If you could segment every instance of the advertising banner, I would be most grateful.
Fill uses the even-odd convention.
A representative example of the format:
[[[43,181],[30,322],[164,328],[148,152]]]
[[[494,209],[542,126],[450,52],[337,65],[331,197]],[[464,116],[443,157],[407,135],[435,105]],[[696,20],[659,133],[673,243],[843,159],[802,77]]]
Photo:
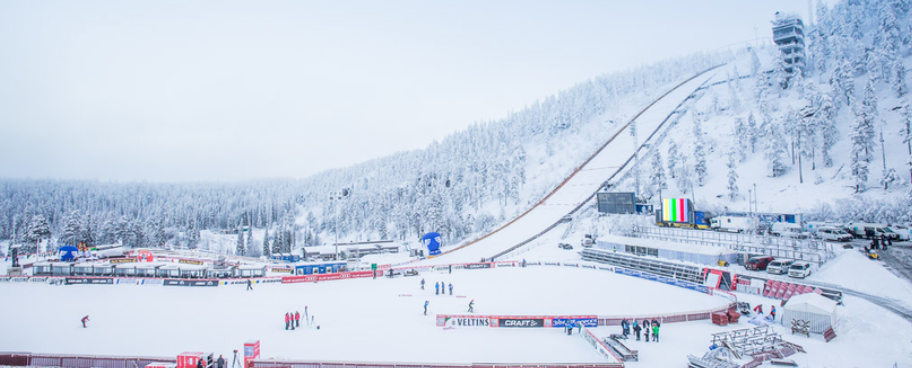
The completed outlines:
[[[0,282],[9,282],[10,280],[10,278],[8,277],[0,277]]]
[[[111,259],[110,258],[109,263],[113,264],[128,263],[133,263],[137,262],[137,259],[131,258],[123,258],[119,259]]]
[[[27,281],[32,282],[45,282],[49,279],[46,277],[32,277]]]
[[[585,327],[598,327],[598,320],[597,316],[571,316],[565,317],[564,316],[551,319],[551,327],[560,328],[565,328],[568,324],[575,327],[579,322]]]
[[[202,261],[194,260],[180,259],[179,258],[178,263],[186,264],[199,265],[203,265],[203,263]]]
[[[100,284],[109,285],[114,284],[114,278],[97,278],[75,277],[68,277],[64,280],[66,285],[82,284]]]
[[[28,281],[28,277],[11,277],[9,278],[10,282],[26,282]]]
[[[373,271],[368,270],[366,271],[360,271],[340,273],[310,275],[292,276],[285,276],[273,282],[290,283],[314,282],[334,280],[357,278],[373,277]]]
[[[289,274],[293,272],[293,270],[289,268],[272,268],[269,270],[273,272],[284,273],[289,273]]]
[[[560,266],[560,263],[550,262],[543,262],[542,264],[546,266]]]
[[[142,285],[143,283],[143,279],[135,278],[119,278],[115,279],[115,284],[120,285]]]
[[[484,269],[491,268],[491,264],[489,263],[470,263],[463,265],[463,268],[468,269]]]
[[[509,328],[539,328],[544,327],[544,319],[540,318],[531,318],[527,319],[523,318],[500,318],[498,322],[498,327]]]
[[[492,327],[490,318],[486,316],[460,315],[437,315],[436,325],[440,327],[457,328]]]
[[[154,285],[159,286],[163,285],[164,280],[159,278],[155,278],[157,279],[144,279],[142,283],[142,285]]]
[[[218,280],[192,280],[170,279],[163,280],[163,285],[168,286],[183,286],[206,287],[215,287],[219,284]]]

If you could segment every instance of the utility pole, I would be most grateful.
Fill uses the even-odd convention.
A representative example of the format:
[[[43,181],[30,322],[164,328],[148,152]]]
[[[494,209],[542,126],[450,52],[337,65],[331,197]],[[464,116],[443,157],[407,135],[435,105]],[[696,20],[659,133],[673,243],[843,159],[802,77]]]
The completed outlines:
[[[635,178],[636,194],[639,195],[640,193],[640,179],[639,175],[638,154],[638,139],[636,125],[636,121],[634,120],[630,122],[630,133],[634,140],[633,142],[634,156],[634,174]]]
[[[330,199],[331,203],[335,206],[335,211],[336,213],[334,221],[335,235],[335,254],[334,256],[337,261],[339,258],[339,253],[338,249],[339,241],[339,232],[338,225],[340,214],[340,200],[347,198],[350,194],[351,190],[348,188],[343,188],[341,191],[337,192],[330,193]]]

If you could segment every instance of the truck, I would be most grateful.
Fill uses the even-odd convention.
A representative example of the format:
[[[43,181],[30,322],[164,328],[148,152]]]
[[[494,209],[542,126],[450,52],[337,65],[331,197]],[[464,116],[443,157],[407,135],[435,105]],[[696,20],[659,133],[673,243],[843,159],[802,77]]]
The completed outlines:
[[[692,202],[686,198],[663,198],[662,208],[655,211],[656,225],[663,227],[672,227],[698,229],[710,229],[710,219],[712,219],[712,214],[708,212],[693,210]]]
[[[748,232],[752,230],[754,226],[753,225],[752,218],[739,216],[719,216],[712,219],[710,226],[712,230],[716,231],[733,232],[737,233],[744,232]]]

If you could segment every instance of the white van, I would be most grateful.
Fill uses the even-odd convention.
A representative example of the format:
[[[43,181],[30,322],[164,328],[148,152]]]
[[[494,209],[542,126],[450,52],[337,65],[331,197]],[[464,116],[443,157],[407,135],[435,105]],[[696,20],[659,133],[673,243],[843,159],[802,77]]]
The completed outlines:
[[[853,239],[852,235],[843,230],[834,228],[819,228],[815,233],[814,231],[814,236],[821,240],[830,241],[849,241]]]
[[[869,223],[854,222],[847,224],[848,230],[857,238],[868,238],[868,231],[873,232],[874,236],[880,238],[889,238],[893,240],[899,240],[899,235],[891,230],[887,225],[878,223]]]
[[[767,267],[767,272],[770,274],[785,274],[789,273],[790,266],[795,262],[795,260],[789,259],[774,259]]]
[[[718,216],[712,218],[710,221],[710,226],[712,230],[730,232],[746,232],[750,231],[752,227],[751,218],[747,217],[733,216]]]
[[[797,261],[792,264],[789,268],[788,275],[795,278],[805,278],[811,274],[810,264],[805,261]]]
[[[771,235],[800,239],[804,239],[808,238],[808,234],[804,232],[801,226],[797,224],[780,222],[777,222],[772,224],[770,231]]]

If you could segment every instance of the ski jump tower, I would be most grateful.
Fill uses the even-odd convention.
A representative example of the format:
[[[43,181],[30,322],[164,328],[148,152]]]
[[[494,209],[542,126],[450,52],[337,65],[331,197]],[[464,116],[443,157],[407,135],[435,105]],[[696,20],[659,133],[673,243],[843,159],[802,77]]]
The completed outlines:
[[[781,54],[785,70],[790,76],[794,74],[796,67],[803,72],[806,64],[806,58],[804,34],[804,25],[800,17],[795,14],[784,14],[776,11],[775,18],[772,22],[773,26],[773,40],[778,46]]]

